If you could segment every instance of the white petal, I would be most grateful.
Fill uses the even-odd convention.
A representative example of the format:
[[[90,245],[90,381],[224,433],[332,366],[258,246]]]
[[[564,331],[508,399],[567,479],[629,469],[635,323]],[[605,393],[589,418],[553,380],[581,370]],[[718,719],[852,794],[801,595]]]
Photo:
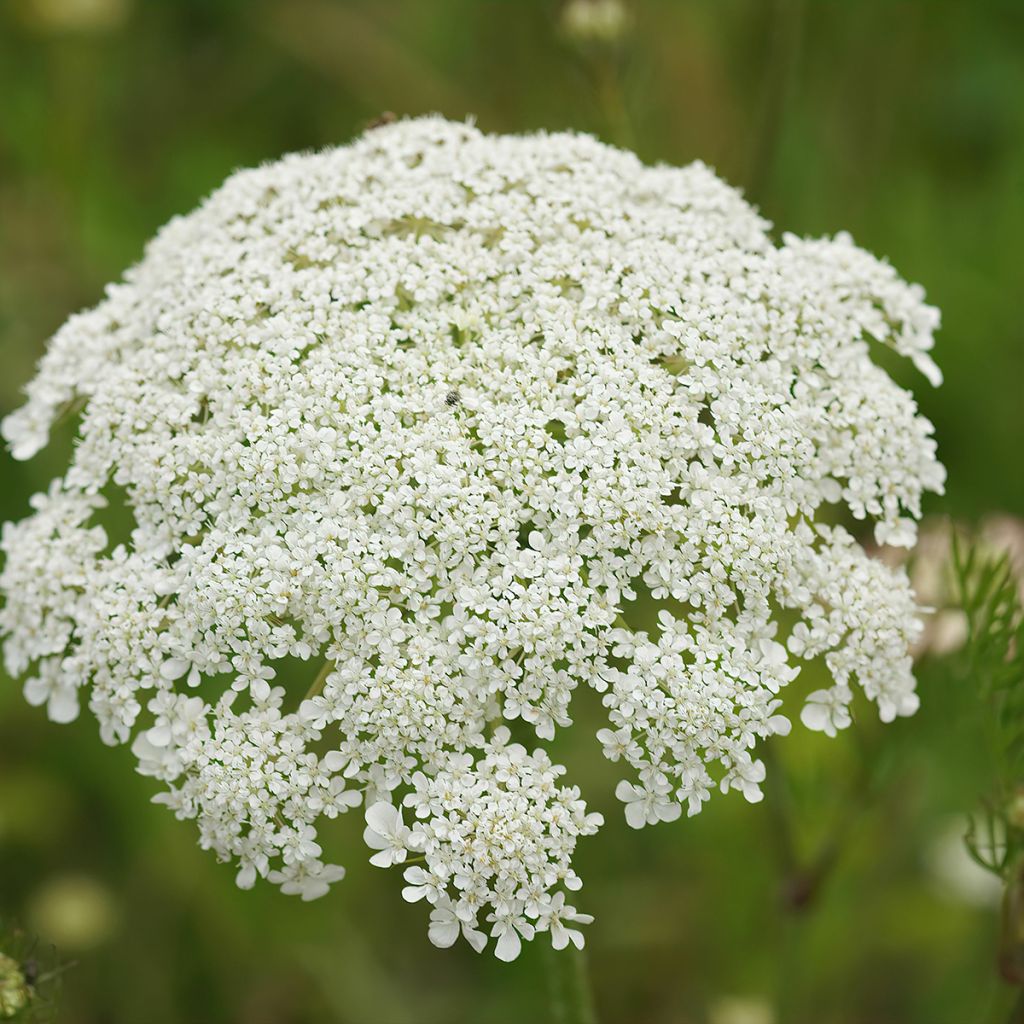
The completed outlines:
[[[495,954],[498,959],[507,962],[514,961],[520,953],[522,944],[519,934],[514,927],[508,924],[497,942]]]
[[[365,819],[369,828],[382,836],[392,836],[396,833],[399,822],[399,811],[391,804],[381,801],[374,804],[366,810]]]
[[[454,944],[460,934],[460,925],[455,918],[448,921],[432,921],[428,930],[428,937],[432,944],[440,948],[449,948]]]
[[[245,890],[253,888],[257,875],[255,866],[251,864],[246,864],[237,872],[235,881],[238,887]]]
[[[35,677],[26,681],[23,687],[23,694],[27,702],[33,706],[41,706],[48,700],[50,693],[50,685],[39,678]]]
[[[370,864],[377,867],[386,868],[391,867],[394,862],[394,851],[389,848],[371,856],[369,859]]]
[[[76,691],[72,686],[62,686],[55,689],[49,700],[47,708],[50,720],[58,723],[65,724],[75,720],[79,713],[79,704]]]
[[[616,798],[623,802],[628,803],[632,802],[644,796],[644,791],[625,780],[621,780],[617,785],[615,791]]]
[[[474,950],[478,953],[482,952],[487,943],[487,936],[481,931],[467,927],[463,927],[463,934],[466,939]]]
[[[309,902],[321,898],[329,892],[329,886],[318,878],[314,879],[308,879],[303,882],[297,890],[302,901]]]
[[[659,803],[656,807],[656,813],[659,820],[666,822],[674,821],[680,818],[682,810],[681,805],[674,801],[667,803]]]
[[[553,949],[561,950],[565,948],[569,941],[569,935],[567,929],[559,922],[553,922],[550,929]]]
[[[642,829],[647,823],[647,817],[645,808],[643,802],[638,801],[626,804],[625,811],[625,817],[628,825],[635,829]]]
[[[929,355],[923,352],[916,352],[912,357],[912,363],[926,378],[933,387],[937,387],[941,385],[943,381],[942,371]]]
[[[171,681],[176,680],[183,676],[189,670],[190,664],[186,659],[180,658],[171,658],[164,661],[160,667],[160,674],[162,678]]]
[[[145,735],[147,739],[153,746],[161,748],[167,746],[171,739],[171,730],[169,726],[165,724],[159,726],[155,726],[147,731]]]

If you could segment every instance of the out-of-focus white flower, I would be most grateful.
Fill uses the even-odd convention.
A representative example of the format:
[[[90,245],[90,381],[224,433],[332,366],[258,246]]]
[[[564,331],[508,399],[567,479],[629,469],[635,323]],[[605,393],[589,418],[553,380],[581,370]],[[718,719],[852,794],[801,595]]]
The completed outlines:
[[[53,721],[59,723],[67,723],[75,720],[80,711],[76,685],[73,679],[61,679],[50,670],[28,680],[23,689],[24,695],[29,704],[36,706],[46,705],[48,717]],[[51,664],[47,668],[56,667]]]
[[[1022,600],[1024,600],[1024,520],[1007,515],[993,515],[984,519],[975,531],[969,531],[960,525],[943,518],[928,519],[922,524],[919,542],[912,555],[896,546],[883,547],[877,554],[886,563],[895,567],[907,566],[912,587],[918,601],[929,610],[920,637],[911,647],[915,659],[925,654],[944,655],[959,650],[967,640],[968,628],[966,615],[960,605],[954,575],[952,547],[953,533],[959,533],[963,544],[976,543],[984,557],[1007,556]],[[883,533],[878,539],[882,544],[897,545],[896,540]]]
[[[629,27],[631,19],[630,13],[623,0],[568,0],[562,9],[561,20],[562,30],[571,38],[580,42],[591,42],[612,43],[621,39]]]
[[[774,242],[758,213],[703,165],[653,168],[580,134],[488,137],[469,125],[428,118],[380,126],[350,145],[237,173],[191,215],[173,220],[97,307],[71,318],[52,340],[22,406],[0,428],[16,458],[31,457],[62,413],[81,408],[80,436],[66,474],[32,499],[29,517],[3,527],[0,626],[6,668],[56,721],[67,721],[87,705],[107,743],[130,743],[141,771],[167,786],[155,799],[197,824],[203,846],[235,864],[243,888],[264,877],[307,900],[323,894],[343,871],[323,861],[318,825],[363,805],[374,864],[406,863],[404,897],[432,905],[432,939],[447,942],[454,924],[475,949],[486,930],[506,960],[539,930],[576,942],[561,894],[581,887],[571,862],[577,841],[601,825],[543,750],[512,743],[502,721],[515,721],[542,742],[571,725],[573,692],[585,685],[600,693],[609,721],[599,740],[626,775],[616,791],[634,828],[697,813],[716,788],[758,800],[765,767],[752,754],[758,740],[790,731],[782,694],[806,660],[821,659],[835,683],[807,701],[803,722],[831,733],[850,724],[847,707],[858,686],[887,720],[917,707],[908,648],[918,635],[917,609],[905,573],[868,556],[825,506],[837,503],[890,539],[909,543],[923,493],[944,485],[930,425],[870,355],[885,344],[936,376],[928,354],[939,315],[913,287],[846,237]],[[284,658],[310,661],[309,695],[286,694],[275,665]],[[122,493],[135,528],[111,537],[99,518],[113,490]],[[646,631],[623,618],[639,599],[658,613]]]
[[[118,914],[114,897],[110,890],[98,880],[87,876],[63,875],[49,879],[32,894],[28,903],[28,919],[34,931],[45,936],[65,953],[80,952],[94,949],[108,939],[116,926]]]
[[[846,728],[851,722],[849,706],[852,695],[845,688],[834,687],[827,690],[817,690],[808,695],[806,702],[801,712],[801,720],[807,728],[817,731],[823,731],[830,737],[836,736],[838,730]]]
[[[25,2],[16,6],[27,23],[36,29],[49,32],[103,32],[119,28],[127,19],[131,11],[132,0],[25,0]]]
[[[777,1018],[772,1004],[762,997],[727,996],[717,999],[709,1008],[709,1024],[776,1024]]]
[[[927,862],[933,879],[943,896],[953,901],[981,907],[990,907],[998,905],[1003,891],[1003,883],[998,876],[980,866],[969,855],[964,840],[967,823],[958,817],[949,821],[934,837],[927,850]]]

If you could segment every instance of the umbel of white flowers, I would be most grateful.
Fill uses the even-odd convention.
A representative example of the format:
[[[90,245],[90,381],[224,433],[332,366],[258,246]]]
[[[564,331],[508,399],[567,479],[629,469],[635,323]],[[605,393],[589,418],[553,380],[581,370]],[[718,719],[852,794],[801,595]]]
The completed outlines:
[[[71,318],[51,341],[23,405],[2,426],[17,459],[37,453],[59,415],[81,409],[79,436],[66,474],[33,499],[30,517],[4,527],[1,624],[6,667],[55,721],[71,721],[86,702],[107,743],[131,743],[141,771],[167,784],[158,800],[198,825],[201,844],[237,866],[241,887],[262,877],[307,900],[324,894],[344,869],[324,862],[317,825],[362,805],[374,865],[403,865],[406,898],[430,903],[430,940],[445,947],[458,938],[512,960],[524,939],[546,930],[556,948],[584,941],[575,925],[591,920],[564,901],[581,884],[571,865],[576,842],[602,824],[546,753],[514,742],[503,721],[543,742],[571,725],[570,700],[580,685],[600,693],[609,721],[596,738],[626,776],[615,791],[633,828],[697,813],[715,787],[758,801],[765,766],[751,755],[757,739],[790,731],[779,694],[806,659],[822,659],[835,684],[811,694],[800,714],[806,726],[832,733],[848,724],[854,685],[889,719],[917,708],[908,648],[920,629],[906,575],[872,559],[836,521],[835,505],[872,520],[878,541],[912,546],[922,492],[943,487],[930,424],[870,355],[872,343],[892,347],[938,383],[929,351],[939,314],[889,266],[855,247],[849,237],[772,242],[765,220],[705,166],[644,167],[635,156],[579,135],[487,136],[469,125],[429,117],[377,128],[349,145],[236,173],[194,213],[171,221],[96,308]],[[308,659],[314,685],[304,699],[272,684],[278,659]],[[135,524],[120,543],[97,520],[116,487]],[[646,630],[629,625],[637,600],[656,610]]]

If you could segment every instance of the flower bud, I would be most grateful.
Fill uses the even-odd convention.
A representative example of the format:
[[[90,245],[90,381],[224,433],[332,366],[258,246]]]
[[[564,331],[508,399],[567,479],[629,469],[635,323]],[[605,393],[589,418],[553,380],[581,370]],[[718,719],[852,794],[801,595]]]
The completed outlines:
[[[14,1018],[31,1002],[32,990],[19,963],[7,955],[0,953],[0,1020],[9,1020]]]
[[[1024,786],[1018,786],[1008,801],[1005,809],[1006,819],[1011,828],[1020,830],[1024,830]]]
[[[567,36],[577,42],[586,43],[596,42],[608,44],[617,42],[623,38],[629,28],[630,16],[628,9],[620,0],[570,0],[562,10],[561,22],[562,28]]]

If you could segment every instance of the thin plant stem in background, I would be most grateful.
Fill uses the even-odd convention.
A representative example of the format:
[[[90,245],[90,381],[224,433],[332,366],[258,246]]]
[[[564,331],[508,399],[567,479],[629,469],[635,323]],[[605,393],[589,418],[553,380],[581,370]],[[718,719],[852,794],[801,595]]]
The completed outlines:
[[[769,38],[762,95],[762,106],[752,150],[746,192],[755,203],[763,204],[765,191],[769,187],[785,120],[787,106],[795,88],[800,57],[804,15],[804,0],[774,0],[770,16]]]
[[[838,863],[847,840],[856,823],[872,804],[879,780],[872,769],[878,762],[877,756],[862,742],[857,743],[860,764],[854,781],[841,804],[842,810],[812,856],[804,858],[800,853],[789,782],[775,744],[768,740],[761,745],[761,755],[768,769],[765,791],[765,803],[771,840],[776,852],[781,878],[779,889],[779,904],[782,914],[783,939],[779,947],[778,989],[777,1002],[781,1021],[793,1020],[800,994],[800,974],[804,959],[807,920],[820,901],[819,897],[825,883]]]
[[[1020,587],[1009,552],[990,552],[977,540],[965,546],[954,531],[951,537],[951,554],[958,601],[964,612],[967,633],[960,672],[963,683],[982,698],[978,707],[983,743],[991,758],[989,793],[969,819],[965,839],[968,854],[982,868],[992,873],[1004,885],[996,968],[1003,981],[1021,992],[1010,1012],[1009,1022],[1024,1021],[1024,807],[1022,783],[1024,776],[1024,607]]]
[[[630,10],[617,0],[569,0],[562,11],[562,31],[577,49],[585,75],[589,81],[602,124],[602,133],[611,143],[626,148],[634,148],[634,133],[622,79],[623,66],[628,56],[632,22]]]
[[[544,950],[544,966],[548,987],[552,1024],[599,1024],[594,1002],[586,951],[570,948],[559,951],[547,946]]]
[[[614,144],[627,148],[633,148],[633,132],[622,83],[621,58],[617,53],[603,53],[595,63],[596,90],[609,138]]]
[[[309,700],[321,694],[325,685],[327,678],[334,669],[335,665],[333,661],[327,660],[311,685],[303,700]]]
[[[1005,1019],[1007,1024],[1024,1024],[1024,989],[1015,995],[1015,997],[1009,1011],[1009,1015]]]

